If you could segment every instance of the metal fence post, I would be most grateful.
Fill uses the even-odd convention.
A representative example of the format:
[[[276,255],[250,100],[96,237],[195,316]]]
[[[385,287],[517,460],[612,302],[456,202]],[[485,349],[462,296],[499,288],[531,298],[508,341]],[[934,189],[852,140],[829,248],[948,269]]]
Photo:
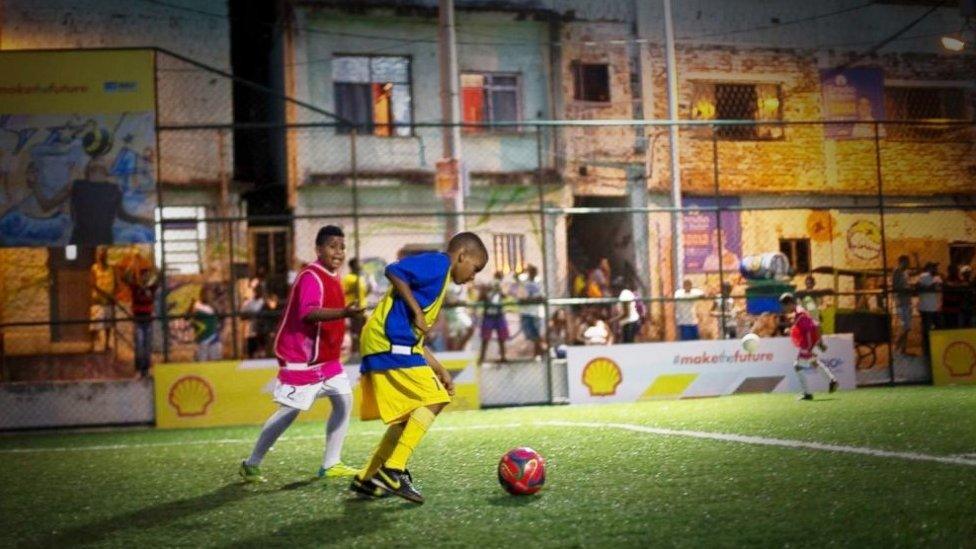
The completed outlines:
[[[882,270],[882,283],[884,302],[884,314],[888,317],[890,298],[889,293],[887,259],[887,247],[885,227],[885,219],[883,185],[880,149],[880,123],[876,121],[873,123],[874,129],[875,157],[878,204],[880,224]],[[891,340],[891,319],[889,315],[887,326],[889,331],[888,344],[888,356],[889,384],[894,385],[895,381],[893,356],[894,350]]]
[[[162,318],[161,328],[163,349],[163,362],[169,362],[169,356],[170,347],[167,296],[167,278],[166,274],[167,268],[165,257],[165,232],[166,234],[163,195],[160,180],[160,174],[162,159],[162,152],[160,148],[159,97],[159,69],[158,65],[159,51],[158,49],[153,52],[154,68],[154,91],[155,111],[154,124],[156,145],[155,182],[157,197],[157,210],[159,214],[160,266],[160,294],[162,298],[161,314]],[[132,329],[136,329],[134,321]]]
[[[238,300],[236,282],[234,271],[234,250],[235,246],[234,229],[234,220],[227,219],[227,225],[229,252],[228,256],[229,266],[230,298],[231,314],[232,358],[236,359],[240,357],[238,328],[237,324],[239,319],[237,304]]]
[[[551,337],[548,325],[549,318],[550,280],[551,274],[548,267],[546,242],[547,234],[547,228],[545,206],[545,193],[543,179],[544,175],[543,164],[542,126],[536,125],[536,137],[537,169],[536,181],[538,196],[538,202],[540,222],[540,244],[543,262],[543,291],[545,298],[543,303],[544,313],[544,325],[539,328],[544,330],[545,340],[546,390],[548,403],[553,404],[552,361],[550,351]]]
[[[353,223],[354,245],[354,257],[361,262],[360,253],[359,207],[358,186],[357,144],[357,128],[353,127],[350,133],[350,167]]]
[[[717,327],[719,332],[719,339],[726,339],[726,333],[725,329],[727,316],[726,297],[723,293],[724,275],[723,237],[720,196],[719,170],[717,129],[715,124],[711,124],[713,172],[713,178],[715,195],[717,239],[717,249],[719,276],[719,292],[720,314]]]

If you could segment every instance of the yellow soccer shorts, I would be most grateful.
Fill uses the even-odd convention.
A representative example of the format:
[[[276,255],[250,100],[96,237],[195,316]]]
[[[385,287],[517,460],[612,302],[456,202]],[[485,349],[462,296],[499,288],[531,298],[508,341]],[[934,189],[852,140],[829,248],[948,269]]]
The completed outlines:
[[[362,398],[360,410],[361,419],[368,420],[380,418],[386,424],[395,423],[404,419],[413,411],[420,407],[450,402],[451,398],[438,377],[428,365],[369,372],[363,375],[360,381]]]

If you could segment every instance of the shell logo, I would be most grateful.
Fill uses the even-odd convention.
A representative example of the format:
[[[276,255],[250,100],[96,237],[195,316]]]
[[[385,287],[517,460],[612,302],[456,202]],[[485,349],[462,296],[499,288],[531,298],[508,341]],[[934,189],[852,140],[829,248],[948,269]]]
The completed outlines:
[[[170,388],[168,396],[168,402],[176,411],[179,417],[191,417],[205,415],[209,406],[214,400],[214,392],[209,383],[202,377],[192,375],[182,377],[175,382]]]
[[[588,362],[583,369],[581,377],[583,383],[588,389],[590,396],[611,396],[616,394],[617,388],[622,381],[622,373],[618,365],[611,359],[604,357],[598,357]]]
[[[976,369],[976,350],[968,343],[961,341],[956,341],[947,346],[944,350],[942,356],[942,364],[952,377],[968,377],[972,375]]]

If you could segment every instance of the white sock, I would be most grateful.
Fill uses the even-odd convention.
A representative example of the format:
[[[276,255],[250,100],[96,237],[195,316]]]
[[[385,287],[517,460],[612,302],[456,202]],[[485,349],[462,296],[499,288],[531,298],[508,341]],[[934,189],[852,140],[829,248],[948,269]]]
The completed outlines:
[[[815,361],[817,369],[827,378],[828,382],[832,381],[836,381],[836,377],[834,375],[830,370],[822,361],[817,360]]]
[[[326,442],[323,457],[323,468],[327,469],[341,462],[341,452],[345,436],[348,430],[352,406],[352,395],[348,394],[329,395],[332,408],[331,413],[326,425]]]
[[[794,368],[802,390],[803,394],[811,394],[808,385],[806,378],[805,371],[806,368],[802,366],[799,362],[794,363]]]
[[[259,436],[251,455],[245,462],[248,466],[259,466],[267,452],[273,445],[280,436],[291,424],[298,415],[300,410],[283,405],[281,405],[277,411],[266,421]]]

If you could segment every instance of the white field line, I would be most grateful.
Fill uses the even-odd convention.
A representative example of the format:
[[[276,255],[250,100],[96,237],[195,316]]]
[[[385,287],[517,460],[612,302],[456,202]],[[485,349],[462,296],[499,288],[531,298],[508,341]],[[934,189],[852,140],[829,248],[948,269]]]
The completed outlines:
[[[957,456],[943,456],[911,452],[890,451],[865,447],[849,446],[796,440],[771,438],[755,436],[698,431],[667,429],[632,424],[587,422],[549,421],[540,424],[547,425],[574,427],[584,427],[602,429],[617,429],[666,436],[675,436],[759,445],[844,453],[917,461],[926,461],[957,465],[976,466],[976,460],[968,459]]]
[[[692,438],[757,445],[853,454],[913,461],[923,461],[976,467],[976,454],[963,454],[947,456],[909,452],[894,451],[863,447],[725,433],[659,428],[634,424],[566,421],[547,421],[526,424],[508,423],[437,427],[433,431],[462,431],[486,429],[510,429],[526,425],[537,427],[553,426],[562,427],[578,427],[600,429],[615,429],[655,435]],[[11,448],[0,449],[0,454],[63,452],[117,450],[161,447],[218,444],[254,444],[255,437],[244,438],[189,441],[178,441],[154,443],[101,445],[66,447]],[[283,437],[279,441],[323,440],[324,434]],[[351,433],[359,436],[380,436],[383,432],[370,430]]]

